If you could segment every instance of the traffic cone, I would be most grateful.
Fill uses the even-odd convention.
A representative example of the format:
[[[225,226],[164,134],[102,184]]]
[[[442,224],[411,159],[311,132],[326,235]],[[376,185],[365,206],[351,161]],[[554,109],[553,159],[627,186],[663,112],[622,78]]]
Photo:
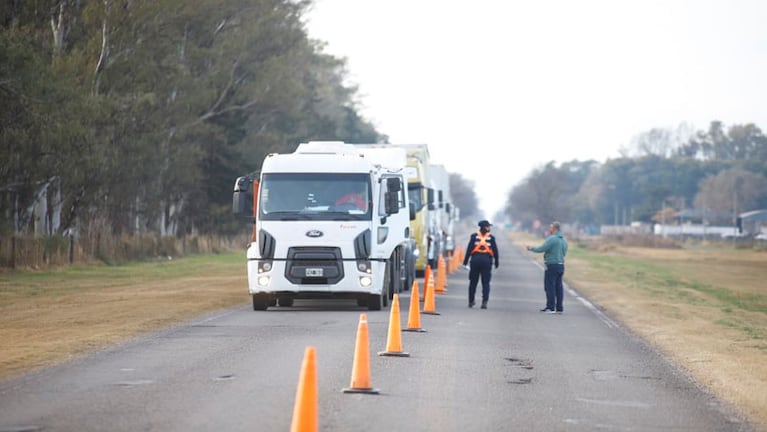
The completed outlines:
[[[362,313],[359,320],[353,364],[352,374],[350,387],[343,389],[343,393],[357,393],[378,394],[379,390],[371,387],[370,374],[369,346],[368,331],[367,315]]]
[[[441,315],[436,312],[435,301],[435,289],[434,282],[433,278],[430,278],[425,289],[425,296],[423,312],[424,314],[437,315]]]
[[[420,319],[419,292],[419,288],[418,281],[414,279],[411,290],[409,313],[407,327],[402,331],[419,332],[424,332],[427,331],[421,328]]]
[[[436,282],[436,286],[435,286],[437,294],[443,294],[447,292],[446,287],[447,283],[446,278],[446,262],[441,255],[438,260],[437,277]]]
[[[457,270],[460,265],[459,256],[460,258],[460,250],[455,250],[451,257],[452,264],[452,268],[451,273],[455,272]]]
[[[400,314],[398,294],[393,294],[393,298],[390,313],[390,318],[386,351],[378,352],[378,356],[390,356],[409,357],[409,353],[402,351],[401,331]]]
[[[433,279],[432,269],[430,264],[427,264],[425,268],[424,277],[424,297],[419,299],[421,301],[425,301],[425,296],[429,282]]]
[[[306,349],[300,373],[299,382],[297,389],[290,432],[318,432],[318,390],[316,364],[316,349],[309,345]]]

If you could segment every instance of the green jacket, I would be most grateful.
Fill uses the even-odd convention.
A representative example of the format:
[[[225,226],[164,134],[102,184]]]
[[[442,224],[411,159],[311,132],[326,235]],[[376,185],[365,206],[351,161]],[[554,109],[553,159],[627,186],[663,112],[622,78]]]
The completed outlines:
[[[546,238],[543,244],[539,246],[530,248],[531,252],[544,253],[544,263],[549,264],[564,264],[568,246],[567,242],[561,232],[556,232]]]

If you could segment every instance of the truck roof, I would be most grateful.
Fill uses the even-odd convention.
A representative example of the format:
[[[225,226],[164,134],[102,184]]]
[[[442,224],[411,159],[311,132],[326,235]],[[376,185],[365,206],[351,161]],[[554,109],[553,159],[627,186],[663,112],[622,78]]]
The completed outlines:
[[[376,170],[376,166],[351,144],[335,142],[312,142],[300,144],[295,152],[284,154],[270,153],[265,159],[262,166],[262,173],[271,172],[315,172],[362,173],[369,173]]]
[[[355,147],[369,160],[375,164],[379,165],[386,169],[393,171],[397,171],[404,170],[407,165],[407,153],[405,149],[382,144],[355,144]]]

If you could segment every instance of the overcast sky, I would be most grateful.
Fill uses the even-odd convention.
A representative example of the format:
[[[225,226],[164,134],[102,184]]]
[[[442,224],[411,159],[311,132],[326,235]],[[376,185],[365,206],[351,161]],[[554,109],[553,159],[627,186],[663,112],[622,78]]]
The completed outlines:
[[[634,137],[655,127],[675,129],[684,122],[697,130],[707,129],[710,120],[722,120],[726,125],[752,123],[767,129],[767,0],[691,0],[641,1],[601,0],[496,1],[404,0],[316,0],[306,22],[310,37],[326,42],[325,52],[347,60],[350,84],[358,86],[363,115],[394,143],[427,143],[434,161],[474,182],[481,208],[489,218],[505,204],[509,190],[532,171],[550,161],[597,160],[619,157],[619,149],[629,146]]]

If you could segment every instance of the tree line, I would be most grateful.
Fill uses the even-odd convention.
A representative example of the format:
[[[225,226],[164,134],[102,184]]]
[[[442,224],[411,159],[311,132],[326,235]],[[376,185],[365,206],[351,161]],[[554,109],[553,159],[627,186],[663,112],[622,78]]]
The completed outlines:
[[[231,191],[235,177],[256,170],[267,153],[292,151],[298,143],[310,140],[340,140],[350,142],[384,142],[388,139],[359,114],[356,88],[346,83],[345,60],[323,53],[323,43],[309,38],[302,19],[312,2],[289,0],[13,0],[0,3],[0,235],[31,233],[56,236],[65,233],[114,235],[149,232],[180,236],[192,233],[232,233],[243,228],[231,215]]]
[[[506,215],[526,228],[531,228],[536,220],[545,224],[553,220],[565,221],[584,227],[606,225],[626,225],[635,221],[649,223],[671,222],[683,209],[698,209],[696,222],[732,226],[741,212],[767,208],[767,136],[754,124],[725,126],[721,121],[712,121],[706,130],[685,133],[683,124],[676,130],[656,128],[638,135],[633,141],[633,147],[622,151],[621,157],[601,163],[592,160],[561,163],[551,162],[535,169],[518,185],[509,192],[504,210]]]
[[[0,237],[18,234],[115,236],[150,232],[165,236],[238,233],[244,227],[230,215],[232,180],[259,167],[266,153],[292,151],[298,143],[310,140],[336,140],[362,143],[385,142],[389,139],[359,113],[356,88],[346,83],[346,62],[323,52],[323,42],[309,38],[303,21],[312,1],[284,0],[11,0],[0,3]],[[551,162],[535,169],[509,192],[504,212],[513,220],[529,226],[535,221],[563,220],[586,226],[660,221],[687,207],[705,208],[709,223],[731,223],[735,214],[767,206],[767,138],[755,124],[729,126],[713,120],[706,131],[654,129],[639,135],[621,157],[601,163],[594,161]],[[451,172],[452,196],[465,218],[479,213],[472,183]]]

